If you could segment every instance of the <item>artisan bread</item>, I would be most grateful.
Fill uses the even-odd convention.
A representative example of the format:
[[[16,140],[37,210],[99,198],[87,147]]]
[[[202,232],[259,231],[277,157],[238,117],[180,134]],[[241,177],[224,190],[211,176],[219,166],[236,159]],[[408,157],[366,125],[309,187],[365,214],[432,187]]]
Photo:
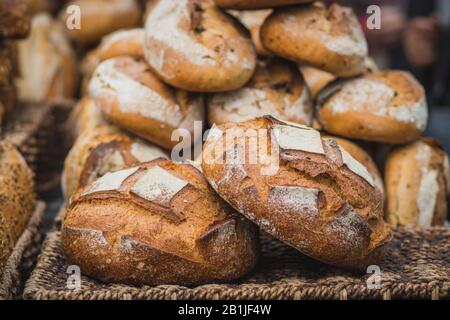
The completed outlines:
[[[313,0],[215,0],[216,4],[221,7],[227,9],[234,9],[238,10],[249,9],[256,9],[271,8],[279,6],[285,6],[289,5],[307,3],[315,1]]]
[[[335,82],[326,87],[319,95],[317,100],[318,118],[324,129],[328,132],[346,137],[379,142],[398,144],[410,142],[419,138],[426,127],[428,115],[424,89],[409,73],[401,71],[381,71],[367,74],[363,76],[348,80],[343,80]]]
[[[24,2],[15,0],[2,0],[0,3],[0,38],[22,38],[27,36],[30,28],[30,18],[27,6]]]
[[[364,61],[368,53],[368,46],[358,21],[351,9],[334,4],[327,8],[322,4],[317,2],[313,4],[280,8],[276,9],[273,14],[266,19],[261,28],[261,39],[265,48],[274,54],[302,63],[307,64],[331,73],[337,76],[346,77],[357,75],[364,71]]]
[[[179,142],[171,140],[172,132],[176,129],[187,129],[191,134],[193,141],[199,137],[194,137],[194,121],[204,121],[204,103],[202,95],[174,89],[160,81],[150,70],[148,66],[144,61],[127,57],[117,57],[102,62],[97,68],[89,86],[89,95],[97,104],[106,118],[113,123],[120,127],[136,134],[164,148],[170,149]]]
[[[204,145],[202,160],[202,169],[210,184],[220,196],[246,217],[254,222],[262,229],[311,257],[332,265],[357,270],[363,270],[369,265],[378,263],[383,255],[391,233],[383,218],[383,197],[366,168],[353,157],[333,139],[322,139],[319,132],[309,127],[286,122],[268,116],[241,123],[228,123],[212,128]]]
[[[26,224],[35,204],[35,195],[33,174],[23,158],[17,150],[10,144],[4,141],[0,141],[0,216],[0,274],[2,274],[5,263],[11,252],[17,240],[25,229]]]
[[[131,28],[138,26],[141,18],[141,10],[136,0],[74,0],[67,3],[60,13],[60,19],[65,25],[69,18],[67,7],[75,5],[79,7],[81,12],[80,22],[81,28],[74,28],[67,30],[71,38],[79,44],[85,46],[97,44],[103,36],[120,29]]]
[[[158,159],[151,162],[106,175],[77,193],[69,206],[62,229],[62,246],[70,263],[80,266],[82,273],[102,281],[152,285],[172,284],[181,285],[197,285],[207,283],[223,282],[239,278],[249,272],[255,266],[258,244],[255,226],[239,215],[214,193],[199,170],[189,164],[177,164],[168,160]]]
[[[219,124],[227,122],[242,122],[266,115],[271,114],[285,120],[310,125],[312,120],[312,100],[310,94],[296,65],[290,62],[277,58],[273,58],[268,60],[259,61],[255,73],[251,79],[243,88],[230,92],[210,94],[207,99],[208,111],[208,116],[210,124]]]
[[[63,25],[54,19],[47,13],[41,13],[33,17],[32,22],[32,29],[30,35],[27,39],[22,40],[18,43],[20,76],[16,81],[19,97],[28,100],[43,100],[61,98],[74,98],[77,89],[78,73],[75,55],[66,36]]]
[[[150,8],[146,23],[145,52],[146,58],[152,69],[163,81],[177,88],[197,92],[212,92],[233,90],[241,87],[249,80],[253,73],[256,61],[255,50],[247,31],[236,19],[217,8],[212,0],[156,0]]]
[[[426,227],[444,225],[448,211],[447,196],[450,191],[449,186],[450,176],[448,155],[434,140],[424,138],[404,146],[400,146],[391,151],[386,162],[385,179],[387,191],[387,220],[393,226],[415,226]]]
[[[158,147],[149,144],[137,138],[133,138],[115,127],[108,125],[99,125],[83,132],[79,137],[67,156],[65,162],[62,177],[62,187],[64,195],[67,200],[73,195],[78,188],[83,187],[109,172],[113,172],[142,162],[146,162],[161,157],[167,157],[166,153]]]

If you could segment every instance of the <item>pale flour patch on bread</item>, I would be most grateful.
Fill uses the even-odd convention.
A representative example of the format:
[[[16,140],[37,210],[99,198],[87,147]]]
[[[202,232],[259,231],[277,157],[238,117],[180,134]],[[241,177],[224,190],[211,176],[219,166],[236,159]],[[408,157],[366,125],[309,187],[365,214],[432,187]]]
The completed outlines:
[[[319,211],[317,202],[319,194],[319,190],[317,189],[298,186],[271,186],[269,195],[268,202],[271,205],[275,208],[285,208],[289,210],[299,211],[307,211],[308,214],[319,215]]]
[[[322,143],[321,137],[319,132],[311,128],[305,127],[302,128],[298,126],[295,127],[287,125],[278,125],[276,124],[271,127],[271,131],[276,140],[281,148],[287,150],[296,150],[320,154],[325,154]]]
[[[119,189],[124,181],[129,177],[135,173],[136,173],[139,168],[138,167],[130,168],[106,174],[91,184],[82,194],[82,196],[94,193],[108,191],[115,191]]]
[[[312,116],[313,110],[311,100],[311,95],[309,90],[305,87],[304,87],[301,95],[294,103],[290,103],[289,96],[285,96],[284,101],[285,105],[284,112],[287,118],[301,118],[305,124],[310,125],[312,121]]]
[[[340,146],[339,147],[342,157],[343,163],[346,165],[349,170],[361,177],[366,181],[373,187],[375,187],[374,179],[373,178],[370,174],[365,166],[353,158],[345,149]]]
[[[147,162],[155,159],[160,157],[164,158],[167,158],[166,154],[159,148],[158,147],[149,145],[144,142],[140,140],[137,140],[131,145],[130,150],[131,155],[135,158],[140,162]]]
[[[230,179],[234,178],[241,181],[248,176],[247,172],[244,166],[245,158],[245,147],[242,145],[236,145],[236,148],[231,149],[227,150],[225,157],[225,173],[222,178],[218,181],[217,185],[219,186],[223,183],[227,184]]]
[[[109,172],[113,172],[122,169],[126,167],[124,158],[120,150],[114,149],[110,149],[94,164],[98,171],[98,174],[101,176]]]
[[[194,122],[197,121],[203,121],[204,119],[204,106],[203,97],[200,95],[190,102],[188,108],[185,113],[184,117],[179,126],[179,128],[183,128],[189,130],[192,134],[194,131]]]
[[[336,37],[322,32],[320,34],[324,44],[329,50],[334,52],[340,55],[347,56],[359,56],[363,57],[368,55],[368,45],[362,30],[361,29],[357,20],[355,19],[351,22],[350,31],[352,31],[348,34]]]
[[[142,198],[155,203],[168,207],[172,198],[189,183],[185,181],[158,166],[155,166],[147,171],[135,184],[131,189],[132,192]]]
[[[74,233],[78,235],[79,235],[79,239],[84,240],[86,240],[86,243],[90,246],[92,250],[97,250],[99,246],[102,247],[109,247],[109,244],[104,235],[103,231],[94,229],[81,228],[73,227],[66,227],[66,232],[69,233]],[[75,240],[75,242],[79,241],[80,240]]]

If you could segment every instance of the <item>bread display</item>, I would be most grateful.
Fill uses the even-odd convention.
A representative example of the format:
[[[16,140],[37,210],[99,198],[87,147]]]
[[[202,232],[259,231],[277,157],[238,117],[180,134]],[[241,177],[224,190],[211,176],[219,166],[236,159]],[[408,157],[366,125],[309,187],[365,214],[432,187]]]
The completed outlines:
[[[215,0],[216,4],[222,8],[231,9],[241,10],[246,9],[256,9],[271,8],[281,6],[285,6],[289,5],[307,3],[315,1],[313,0]]]
[[[0,210],[0,275],[3,271],[4,265],[12,250],[17,240],[24,230],[29,217],[35,204],[35,196],[33,174],[20,154],[12,145],[4,141],[0,141],[0,197],[1,201]]]
[[[327,8],[322,4],[317,2],[313,4],[294,7],[284,7],[276,9],[273,14],[266,19],[261,28],[261,38],[264,48],[275,54],[297,62],[307,64],[341,77],[356,76],[364,71],[364,61],[368,53],[367,43],[356,16],[351,9],[334,4]]]
[[[167,154],[159,148],[149,144],[137,138],[134,138],[114,127],[109,125],[99,125],[97,127],[84,131],[79,137],[67,156],[65,162],[62,178],[62,188],[67,201],[74,194],[76,190],[87,185],[108,173],[120,170],[143,162],[147,162],[160,157],[166,158]]]
[[[104,61],[97,68],[89,86],[89,95],[98,105],[107,119],[122,128],[132,132],[164,148],[168,149],[176,145],[179,141],[172,141],[172,132],[177,129],[187,129],[191,134],[194,142],[198,137],[194,137],[194,121],[204,121],[204,105],[203,96],[199,94],[194,94],[172,88],[160,81],[149,69],[148,65],[143,61],[127,57],[119,57]]]
[[[80,191],[74,196],[68,209],[62,229],[62,246],[70,262],[80,266],[83,273],[103,281],[121,282],[137,284],[158,285],[162,284],[195,285],[211,282],[222,282],[239,278],[253,269],[257,258],[258,239],[256,227],[239,215],[215,194],[200,171],[188,164],[177,164],[168,160],[158,159],[151,162],[106,175]]]
[[[15,0],[2,0],[0,3],[0,38],[21,38],[26,37],[28,33],[30,28],[30,19],[27,6],[24,2]]]
[[[397,144],[410,142],[419,138],[426,127],[428,115],[427,106],[424,89],[409,73],[401,71],[381,71],[364,75],[364,76],[348,80],[342,80],[331,84],[319,94],[317,106],[318,110],[318,118],[324,129],[331,133],[357,139]]]
[[[78,73],[76,59],[75,55],[66,36],[63,25],[46,13],[40,13],[33,17],[32,22],[31,32],[28,38],[20,41],[18,44],[19,56],[20,76],[16,81],[19,97],[26,100],[44,100],[62,98],[74,98],[77,89]]]
[[[227,122],[242,122],[266,115],[271,114],[286,120],[298,123],[310,125],[312,120],[312,100],[308,89],[296,65],[278,58],[274,58],[264,61],[259,61],[255,73],[249,82],[245,86],[238,90],[222,93],[209,94],[207,101],[209,124],[221,124]]]
[[[383,219],[383,196],[366,168],[353,157],[333,139],[322,139],[319,132],[309,127],[285,122],[266,115],[266,117],[241,123],[228,123],[212,128],[204,145],[202,169],[210,184],[220,196],[246,217],[257,224],[260,228],[304,253],[318,260],[337,266],[357,270],[364,270],[369,265],[376,264],[384,254],[387,242],[390,238],[390,231]],[[254,132],[259,133],[255,139]],[[260,156],[255,160],[255,154]]]
[[[66,8],[73,5],[79,6],[81,14],[80,28],[73,28],[68,31],[71,38],[82,46],[86,46],[95,44],[99,42],[103,36],[120,29],[131,28],[138,26],[141,18],[141,10],[136,0],[74,0],[68,2],[65,7],[60,11],[60,20],[65,24],[69,17]]]
[[[388,156],[385,173],[385,180],[387,191],[387,221],[394,226],[415,226],[426,227],[443,225],[447,215],[448,209],[447,198],[450,193],[449,183],[450,179],[449,158],[445,151],[432,139],[424,138],[415,142],[395,148]]]
[[[145,52],[146,58],[153,71],[165,82],[177,88],[197,92],[211,92],[235,90],[243,86],[252,76],[256,62],[256,55],[254,47],[247,31],[236,19],[217,8],[212,0],[182,0],[178,1],[166,0],[159,0],[151,3],[146,23]]]

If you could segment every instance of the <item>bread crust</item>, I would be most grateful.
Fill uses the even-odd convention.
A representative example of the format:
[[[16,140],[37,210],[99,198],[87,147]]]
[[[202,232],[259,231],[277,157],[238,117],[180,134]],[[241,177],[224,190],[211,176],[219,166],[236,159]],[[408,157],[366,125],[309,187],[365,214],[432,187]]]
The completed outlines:
[[[331,73],[337,76],[344,77],[354,76],[362,73],[364,69],[364,60],[368,53],[367,43],[358,21],[352,9],[334,4],[327,8],[317,2],[313,4],[290,7],[278,8],[266,19],[261,28],[261,39],[265,48],[275,54],[302,64],[308,64]]]
[[[311,257],[330,264],[351,269],[362,270],[369,265],[377,263],[384,253],[390,236],[389,229],[383,220],[383,198],[380,191],[376,188],[367,170],[339,146],[336,141],[328,139],[322,140],[318,132],[308,127],[287,123],[272,117],[265,117],[242,123],[229,123],[216,127],[204,144],[202,169],[209,182],[219,195],[245,216],[256,223],[262,229]],[[268,147],[271,151],[270,164],[277,171],[262,171],[263,166],[268,167],[269,163],[251,163],[249,157],[256,152],[264,152]],[[266,130],[260,144],[249,138],[247,134],[234,136],[232,131],[237,129],[246,130]],[[229,131],[235,139],[226,141]],[[277,146],[282,146],[278,154],[273,150],[278,150]],[[216,161],[225,157],[225,161]]]
[[[170,149],[176,145],[179,141],[172,141],[171,137],[174,130],[179,128],[188,130],[193,141],[199,137],[194,136],[194,121],[204,121],[204,101],[202,95],[174,89],[165,84],[154,75],[144,61],[127,57],[117,57],[101,62],[89,84],[89,96],[96,101],[105,117],[114,124],[164,148]]]
[[[149,8],[149,14],[146,21],[145,53],[147,61],[154,72],[165,82],[175,87],[189,91],[198,92],[218,92],[234,90],[244,85],[251,77],[255,68],[256,58],[255,50],[247,31],[236,19],[217,8],[212,0],[157,0],[154,5]]]
[[[27,6],[24,2],[20,1],[12,0],[2,0],[0,3],[0,38],[15,38],[13,39],[23,38],[27,36],[30,30],[30,18]]]
[[[227,9],[231,9],[242,10],[246,9],[250,10],[259,9],[264,9],[290,5],[308,3],[315,1],[313,0],[215,0],[216,4],[220,7]]]
[[[220,124],[228,122],[242,122],[266,115],[271,114],[282,119],[302,124],[310,125],[312,121],[312,101],[310,93],[296,65],[290,62],[277,58],[271,58],[267,60],[260,60],[257,65],[256,71],[251,79],[243,88],[233,91],[208,95],[207,101],[209,122],[211,124]]]
[[[392,70],[369,73],[355,79],[337,81],[326,87],[317,97],[318,117],[325,131],[350,138],[397,144],[407,143],[418,139],[426,127],[428,115],[424,89],[411,74],[401,71]]]
[[[448,208],[447,197],[449,192],[448,155],[437,143],[434,139],[422,138],[421,140],[393,149],[390,153],[386,162],[385,179],[387,191],[387,220],[393,227],[406,226],[415,226],[426,227],[443,225],[446,219]]]
[[[100,182],[95,183],[77,193],[68,209],[62,229],[62,245],[69,261],[80,266],[83,273],[103,281],[153,285],[169,284],[186,285],[197,285],[205,283],[229,281],[241,277],[252,269],[256,261],[258,248],[257,231],[255,226],[236,213],[214,193],[199,170],[188,164],[176,164],[168,160],[159,159],[120,172],[119,183],[114,182],[116,189],[109,191],[98,191]],[[151,190],[140,187],[149,184],[155,184]],[[155,188],[161,191],[159,195],[153,192]]]

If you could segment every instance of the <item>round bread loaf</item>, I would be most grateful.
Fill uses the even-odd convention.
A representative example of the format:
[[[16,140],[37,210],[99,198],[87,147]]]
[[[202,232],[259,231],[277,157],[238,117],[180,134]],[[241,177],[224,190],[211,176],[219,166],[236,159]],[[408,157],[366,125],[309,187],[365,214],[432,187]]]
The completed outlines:
[[[146,22],[145,54],[148,62],[156,74],[165,82],[175,87],[194,92],[212,92],[233,90],[242,87],[250,78],[253,74],[256,62],[256,55],[254,47],[247,31],[236,19],[217,8],[212,0],[157,0],[149,12]]]
[[[444,225],[448,210],[447,197],[450,191],[450,176],[448,155],[433,139],[423,139],[407,145],[398,147],[391,151],[386,162],[385,179],[387,191],[387,220],[393,226],[415,226],[426,227]]]
[[[175,129],[188,129],[194,141],[199,137],[194,137],[194,121],[204,121],[204,105],[203,96],[179,90],[175,90],[162,82],[149,70],[148,66],[144,61],[127,57],[119,57],[106,60],[99,65],[95,72],[89,85],[89,95],[97,104],[106,118],[113,123],[146,139],[165,148],[173,148],[179,141],[172,141],[171,136]]]
[[[39,101],[54,98],[74,98],[77,88],[78,74],[76,58],[64,31],[63,25],[56,21],[47,13],[42,13],[35,16],[32,20],[32,29],[28,38],[20,41],[18,44],[20,76],[16,82],[18,88],[19,98],[27,100],[35,100]]]
[[[1,201],[0,210],[0,274],[2,274],[5,263],[9,256],[16,242],[24,230],[35,204],[35,193],[33,176],[32,172],[21,155],[12,145],[4,141],[0,141],[0,197]]]
[[[211,186],[217,191],[219,195],[241,213],[270,234],[292,246],[307,255],[329,264],[356,270],[363,270],[366,266],[378,263],[385,251],[386,245],[390,237],[390,231],[383,219],[383,197],[366,168],[353,157],[333,139],[322,139],[318,131],[305,126],[289,123],[267,116],[256,120],[240,123],[228,123],[212,128],[203,148],[202,169]]]
[[[368,53],[368,46],[358,21],[351,9],[334,4],[327,8],[320,3],[276,9],[273,14],[266,19],[261,28],[261,39],[265,48],[274,54],[302,63],[308,64],[331,73],[337,76],[346,77],[357,75],[364,71],[364,61]]]
[[[409,142],[418,139],[426,127],[428,115],[427,106],[424,89],[409,73],[401,71],[383,71],[372,73],[353,79],[334,82],[325,88],[317,97],[318,118],[325,130],[331,133],[351,138],[388,143],[400,144]]]
[[[243,88],[230,92],[210,94],[207,99],[208,115],[210,124],[219,124],[227,122],[242,122],[266,115],[271,114],[285,120],[310,125],[312,120],[312,100],[310,94],[296,65],[287,61],[277,58],[273,58],[265,61],[259,61],[255,73],[251,79]]]
[[[253,10],[251,9],[256,9],[273,8],[279,6],[285,6],[289,5],[307,3],[315,1],[313,0],[215,0],[216,4],[221,7],[227,9],[234,9],[239,10],[248,9]]]
[[[160,157],[167,157],[164,151],[157,147],[146,143],[139,139],[131,137],[113,126],[105,125],[100,125],[89,130],[83,132],[79,137],[67,156],[65,162],[62,177],[62,188],[67,201],[76,192],[78,188],[83,187],[109,172],[113,172],[143,162],[147,162]]]
[[[214,193],[199,170],[188,164],[177,164],[168,160],[158,159],[151,162],[106,175],[75,195],[68,209],[62,229],[62,245],[68,259],[72,263],[80,266],[83,274],[105,281],[153,285],[171,284],[182,285],[196,285],[205,283],[229,281],[243,276],[254,267],[257,257],[258,238],[255,226],[238,214]]]
[[[67,30],[71,38],[81,45],[86,46],[92,45],[98,43],[102,37],[117,30],[135,27],[139,25],[141,18],[141,9],[136,0],[74,0],[68,2],[65,7],[61,10],[60,19],[65,24],[73,21],[70,15],[74,14],[66,9],[70,6],[79,6],[81,15],[80,18],[80,28],[71,28]]]

